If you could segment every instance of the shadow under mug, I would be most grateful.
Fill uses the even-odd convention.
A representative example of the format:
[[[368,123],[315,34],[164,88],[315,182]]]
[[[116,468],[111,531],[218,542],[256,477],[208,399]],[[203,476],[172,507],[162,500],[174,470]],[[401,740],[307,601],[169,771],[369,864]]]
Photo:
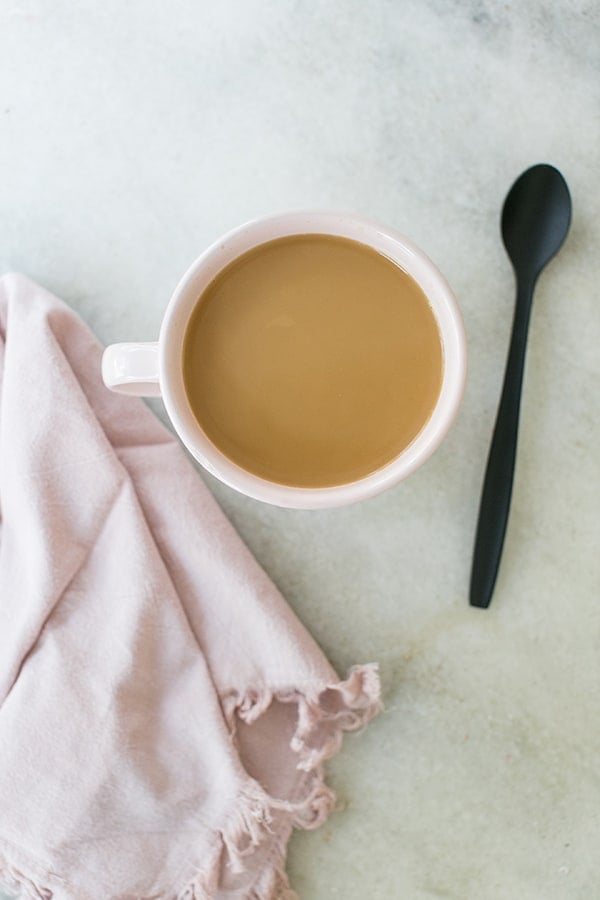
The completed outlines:
[[[212,245],[194,262],[179,282],[165,312],[157,343],[121,343],[108,346],[103,354],[102,375],[106,386],[119,393],[141,396],[161,396],[176,433],[192,455],[203,467],[224,483],[250,497],[283,507],[306,509],[316,509],[340,506],[368,498],[399,482],[424,463],[445,437],[456,415],[463,395],[466,373],[466,339],[460,310],[448,283],[428,257],[408,239],[386,227],[356,215],[324,211],[301,211],[274,215],[249,222],[230,232]],[[203,431],[191,410],[184,387],[182,360],[182,349],[188,321],[202,294],[218,273],[236,258],[262,243],[278,238],[299,234],[323,234],[343,237],[368,245],[394,262],[417,282],[427,298],[438,325],[443,351],[443,370],[441,390],[431,416],[416,437],[387,465],[352,483],[320,488],[296,487],[269,481],[241,468],[219,450]]]

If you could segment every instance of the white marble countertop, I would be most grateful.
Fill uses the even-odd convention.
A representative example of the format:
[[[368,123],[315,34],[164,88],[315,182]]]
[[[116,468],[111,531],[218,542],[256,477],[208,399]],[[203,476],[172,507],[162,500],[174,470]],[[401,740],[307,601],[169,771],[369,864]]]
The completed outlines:
[[[269,508],[208,480],[230,518],[341,672],[357,661],[379,661],[387,711],[329,765],[341,808],[319,832],[298,834],[291,842],[290,879],[303,900],[435,900],[589,900],[600,895],[600,659],[598,405],[600,331],[597,294],[599,281],[600,7],[584,0],[517,0],[295,2],[268,0],[87,2],[6,0],[0,6],[0,271],[21,270],[73,304],[104,341],[155,338],[170,291],[187,265],[212,239],[251,217],[292,207],[331,207],[367,213],[408,234],[433,257],[454,287],[464,312],[470,347],[469,385],[458,421],[440,451],[412,478],[372,501],[332,512],[308,513]],[[514,297],[512,273],[499,238],[499,211],[508,186],[524,168],[543,160],[561,168],[572,190],[575,217],[567,244],[539,282],[532,322],[512,514],[496,596],[487,613],[469,608],[467,598],[471,550],[482,475],[502,377]]]

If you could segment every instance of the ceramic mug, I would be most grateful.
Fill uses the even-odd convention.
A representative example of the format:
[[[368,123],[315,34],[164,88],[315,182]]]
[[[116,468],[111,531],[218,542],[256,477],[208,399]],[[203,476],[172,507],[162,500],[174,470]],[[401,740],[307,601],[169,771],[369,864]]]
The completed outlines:
[[[181,279],[167,307],[157,343],[120,343],[106,347],[102,362],[102,376],[107,387],[120,393],[142,396],[161,396],[176,433],[195,459],[222,482],[250,497],[283,507],[314,509],[339,506],[368,498],[401,481],[423,463],[440,444],[454,420],[463,394],[466,371],[466,339],[460,310],[448,283],[428,257],[405,237],[384,226],[358,216],[327,211],[303,211],[274,215],[250,222],[232,231],[210,246],[191,266]],[[443,373],[441,391],[430,418],[412,442],[384,467],[352,483],[320,488],[293,487],[269,481],[242,469],[220,451],[204,433],[190,408],[184,387],[182,364],[182,348],[188,321],[206,287],[226,265],[258,245],[276,238],[307,233],[341,236],[365,244],[392,260],[417,282],[426,296],[437,321],[443,349]]]

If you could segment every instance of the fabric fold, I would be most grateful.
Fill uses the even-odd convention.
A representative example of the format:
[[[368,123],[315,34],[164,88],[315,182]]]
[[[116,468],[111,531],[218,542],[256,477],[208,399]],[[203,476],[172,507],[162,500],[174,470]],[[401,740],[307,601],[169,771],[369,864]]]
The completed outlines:
[[[0,278],[0,882],[27,897],[48,900],[233,900],[273,900],[293,897],[285,872],[285,850],[292,827],[316,828],[333,808],[334,799],[323,778],[323,762],[339,749],[342,732],[362,727],[380,709],[377,667],[354,667],[343,682],[231,526],[178,443],[141,400],[109,393],[100,379],[101,346],[79,317],[58,299],[20,275]]]

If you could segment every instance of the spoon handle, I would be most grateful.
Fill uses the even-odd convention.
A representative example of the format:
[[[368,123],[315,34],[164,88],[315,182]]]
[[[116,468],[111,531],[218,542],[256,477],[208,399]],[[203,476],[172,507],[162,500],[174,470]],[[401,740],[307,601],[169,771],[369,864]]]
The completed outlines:
[[[510,506],[516,453],[521,395],[528,329],[534,282],[519,282],[509,350],[500,402],[489,453],[480,504],[472,566],[470,589],[470,605],[487,609],[491,600],[501,557]]]

